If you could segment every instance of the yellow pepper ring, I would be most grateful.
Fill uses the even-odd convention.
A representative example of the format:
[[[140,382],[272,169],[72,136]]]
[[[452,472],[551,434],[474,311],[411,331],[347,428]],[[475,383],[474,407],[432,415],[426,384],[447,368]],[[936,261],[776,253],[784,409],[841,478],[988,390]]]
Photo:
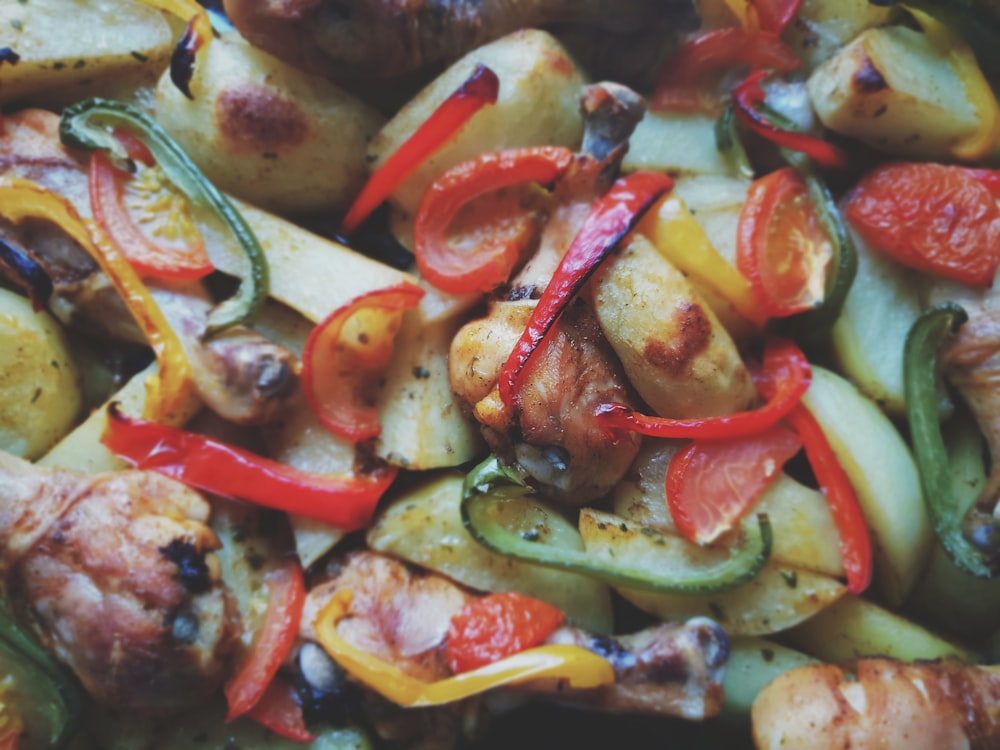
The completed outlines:
[[[116,247],[104,237],[96,226],[86,223],[67,199],[31,181],[18,178],[0,178],[0,214],[15,223],[25,218],[39,218],[55,223],[89,253],[112,282],[153,349],[159,366],[159,373],[147,379],[146,417],[155,421],[176,422],[189,412],[188,404],[194,393],[191,366],[175,333],[136,272]]]
[[[321,611],[314,624],[317,639],[330,656],[355,679],[398,705],[409,707],[440,705],[464,699],[499,686],[546,678],[564,680],[571,686],[579,689],[594,688],[615,683],[614,669],[607,660],[579,646],[567,645],[551,645],[532,648],[472,671],[429,683],[416,679],[394,666],[348,643],[336,633],[337,624],[349,615],[353,592],[349,590],[338,591]]]

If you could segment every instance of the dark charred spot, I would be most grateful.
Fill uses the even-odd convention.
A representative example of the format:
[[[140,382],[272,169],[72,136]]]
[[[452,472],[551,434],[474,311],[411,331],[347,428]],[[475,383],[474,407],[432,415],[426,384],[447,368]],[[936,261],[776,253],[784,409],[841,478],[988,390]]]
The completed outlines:
[[[220,131],[225,139],[248,152],[280,152],[300,145],[309,136],[310,126],[308,118],[296,103],[281,97],[262,86],[248,85],[228,90],[221,95],[216,104],[216,116]]]
[[[504,300],[511,302],[536,299],[539,294],[538,288],[532,284],[528,286],[520,286],[511,288]]]
[[[888,84],[882,74],[875,66],[871,59],[867,56],[865,56],[859,69],[852,78],[852,86],[857,93],[864,94],[870,94],[879,92],[888,88]]]
[[[711,322],[701,307],[696,304],[685,304],[680,306],[675,314],[675,321],[678,334],[672,341],[663,341],[655,339],[648,340],[643,351],[644,358],[652,365],[674,377],[684,376],[694,358],[708,347],[711,335]]]
[[[0,65],[7,63],[11,65],[16,65],[20,60],[20,55],[14,51],[11,47],[0,47]]]
[[[589,650],[606,659],[618,670],[631,668],[636,664],[635,655],[624,647],[621,643],[613,638],[605,636],[594,636],[588,645]]]
[[[257,391],[265,398],[280,397],[291,393],[297,380],[289,364],[285,359],[275,356],[265,356],[259,361],[256,382]]]
[[[650,665],[646,673],[651,682],[665,684],[686,682],[690,677],[690,667],[684,654],[680,652],[665,655],[655,660],[655,663]]]
[[[203,593],[209,590],[211,584],[207,567],[203,552],[199,551],[191,542],[177,538],[164,547],[160,547],[159,551],[164,557],[177,566],[178,570],[177,580],[191,593],[196,594]]]
[[[197,616],[190,612],[185,611],[169,615],[166,622],[170,629],[172,639],[179,644],[188,645],[195,643],[197,641],[199,629],[199,622]]]

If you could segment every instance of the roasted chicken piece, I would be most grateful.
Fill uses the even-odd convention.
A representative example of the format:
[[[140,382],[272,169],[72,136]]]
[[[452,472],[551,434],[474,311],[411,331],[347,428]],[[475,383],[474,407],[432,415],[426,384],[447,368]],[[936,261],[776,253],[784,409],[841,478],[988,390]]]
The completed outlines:
[[[268,0],[224,0],[226,13],[243,36],[254,45],[297,67],[335,79],[388,77],[410,72],[432,63],[456,59],[464,53],[518,29],[539,27],[555,23],[583,24],[620,31],[636,31],[658,21],[663,14],[677,13],[672,4],[685,9],[689,4],[664,0],[434,0],[290,0],[281,3]]]
[[[801,667],[782,674],[761,691],[752,706],[753,737],[758,750],[840,750],[844,748],[878,748],[882,750],[983,750],[1000,746],[1000,669],[955,663],[906,663],[884,658],[868,658],[843,666],[827,664]]]
[[[610,660],[617,679],[613,685],[587,690],[574,690],[544,682],[495,689],[519,696],[540,696],[596,710],[701,719],[717,714],[722,702],[721,675],[728,657],[728,641],[720,626],[704,618],[696,618],[684,623],[663,623],[634,634],[618,637],[598,636],[568,625],[558,628],[546,643],[579,645]],[[340,590],[352,590],[351,615],[338,624],[338,632],[345,640],[420,679],[431,682],[451,676],[446,653],[448,631],[452,617],[478,595],[437,574],[420,572],[393,558],[366,550],[349,554],[333,572],[333,577],[309,591],[302,621],[301,637],[306,641],[314,640],[313,623],[324,605]]]
[[[206,342],[201,339],[213,303],[202,283],[170,283],[147,279],[147,286],[181,341],[190,362],[198,394],[209,408],[227,420],[245,424],[269,422],[284,408],[297,387],[298,361],[292,352],[246,327],[236,327]],[[0,235],[22,247],[44,266],[56,287],[51,310],[65,323],[104,338],[144,345],[145,340],[108,278],[100,271],[95,261],[58,227],[40,220],[27,220],[14,227],[0,219]],[[26,110],[5,117],[0,138],[0,173],[28,179],[68,198],[83,217],[91,216],[84,157],[63,147],[58,138],[58,115],[40,110]]]
[[[6,592],[15,609],[35,626],[45,646],[72,669],[92,698],[120,710],[162,715],[195,706],[220,685],[236,629],[212,551],[219,543],[207,525],[209,506],[200,495],[177,482],[157,474],[135,471],[90,475],[62,469],[40,468],[0,451],[0,560]]]

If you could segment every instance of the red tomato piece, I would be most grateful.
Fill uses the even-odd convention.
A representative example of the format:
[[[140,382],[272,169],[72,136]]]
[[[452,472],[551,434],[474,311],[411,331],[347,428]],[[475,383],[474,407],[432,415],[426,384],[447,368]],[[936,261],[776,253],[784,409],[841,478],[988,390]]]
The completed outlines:
[[[954,279],[970,286],[983,287],[990,285],[1000,260],[1000,212],[990,188],[966,168],[930,163],[895,163],[878,167],[863,178],[852,193],[844,214],[861,236],[874,248],[913,268],[941,277]]]
[[[490,594],[472,601],[452,618],[448,636],[447,647],[449,663],[453,672],[458,674],[478,668],[541,644],[564,621],[564,614],[557,608],[546,602],[513,592]]]
[[[677,528],[685,538],[702,545],[711,543],[734,526],[750,509],[769,484],[776,478],[786,462],[801,449],[801,441],[796,433],[776,424],[754,436],[722,441],[694,441],[676,453],[669,464],[666,480],[666,494],[668,506]]]
[[[155,177],[146,185],[138,188],[136,179],[115,168],[110,159],[103,151],[96,151],[90,156],[89,191],[92,209],[96,222],[140,274],[157,278],[187,280],[200,278],[215,270],[208,258],[203,239],[186,212],[186,199],[177,194]],[[146,174],[154,175],[154,168],[146,167]]]
[[[284,566],[268,574],[266,580],[269,596],[268,609],[262,626],[249,653],[224,687],[229,708],[226,720],[231,720],[250,711],[261,699],[287,655],[298,633],[305,600],[305,588],[302,569],[297,561],[289,560]]]
[[[737,241],[737,268],[748,280],[762,307],[773,317],[785,317],[813,308],[822,302],[828,266],[833,259],[833,247],[822,227],[803,180],[793,168],[787,167],[758,179],[751,185],[739,219]]]

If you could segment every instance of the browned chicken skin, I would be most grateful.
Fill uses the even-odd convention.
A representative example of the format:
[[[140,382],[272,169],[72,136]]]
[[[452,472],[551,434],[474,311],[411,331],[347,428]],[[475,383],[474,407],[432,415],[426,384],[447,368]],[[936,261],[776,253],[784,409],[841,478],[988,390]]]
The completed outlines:
[[[92,698],[120,710],[167,715],[195,705],[220,685],[234,633],[234,624],[212,552],[219,543],[207,524],[209,506],[200,495],[173,480],[152,473],[133,471],[96,475],[37,467],[0,451],[0,560],[10,601],[34,623],[45,645],[74,671]]]
[[[200,340],[213,303],[201,282],[170,284],[150,279],[145,282],[179,338],[192,365],[192,373],[198,393],[209,408],[227,420],[245,424],[264,423],[274,418],[297,388],[298,360],[289,350],[244,327],[236,327],[207,342]],[[51,310],[66,323],[96,335],[144,345],[145,340],[108,278],[100,271],[95,261],[59,228],[39,220],[27,220],[15,227],[0,220],[0,236],[10,239],[32,254],[47,270],[56,288]],[[29,179],[68,198],[83,217],[91,216],[84,158],[65,149],[58,141],[58,115],[40,110],[27,110],[5,117],[0,138],[0,173]]]
[[[557,23],[576,23],[623,31],[636,31],[656,21],[669,10],[670,0],[280,0],[224,0],[225,11],[243,36],[255,46],[305,70],[337,79],[364,77],[388,77],[413,71],[427,64],[454,59],[483,44],[517,30]]]
[[[956,663],[905,663],[883,658],[868,658],[843,666],[827,664],[799,667],[778,677],[762,690],[753,704],[752,714],[754,742],[759,750],[834,750],[874,748],[881,750],[986,750],[1000,746],[1000,674],[997,669]]]

